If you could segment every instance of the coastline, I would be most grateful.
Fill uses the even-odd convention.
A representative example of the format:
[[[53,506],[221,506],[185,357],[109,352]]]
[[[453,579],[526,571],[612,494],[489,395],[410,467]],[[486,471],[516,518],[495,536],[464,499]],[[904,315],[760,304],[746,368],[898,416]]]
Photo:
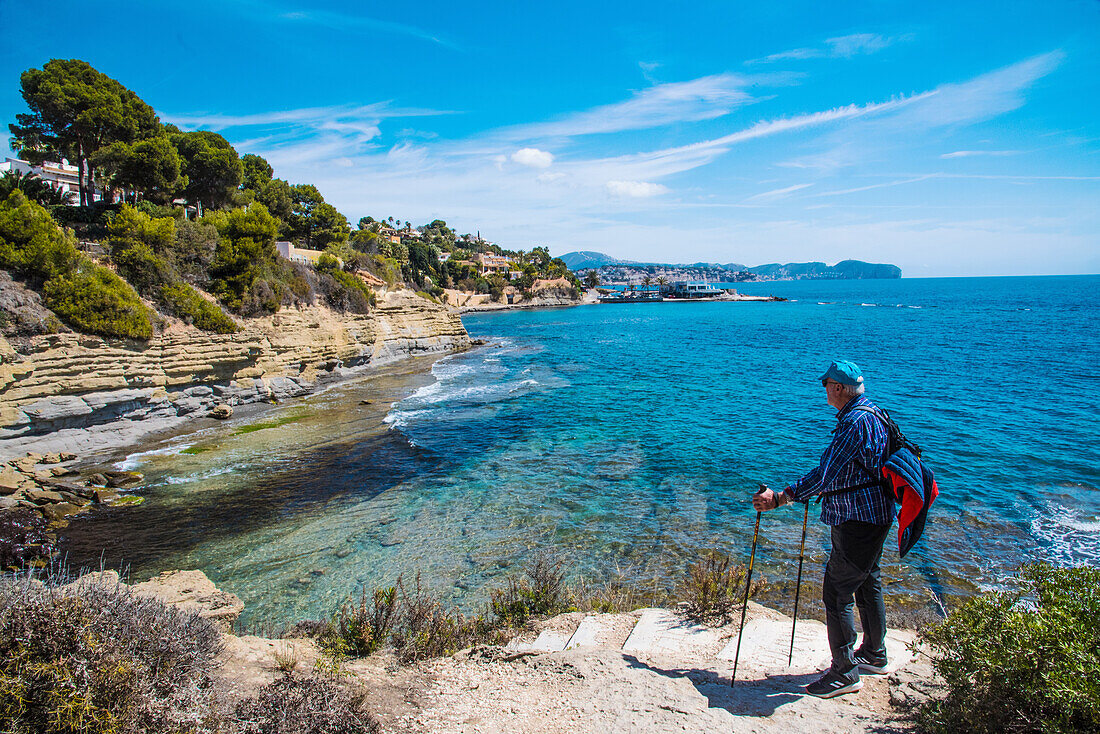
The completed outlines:
[[[377,309],[365,316],[338,314],[320,306],[281,312],[271,317],[251,320],[237,335],[214,335],[178,325],[144,344],[112,341],[72,333],[36,338],[16,349],[5,340],[0,348],[0,462],[27,454],[65,451],[85,455],[121,448],[202,419],[227,418],[236,408],[259,403],[275,403],[317,392],[357,377],[369,371],[416,355],[449,354],[469,348],[471,339],[455,313],[407,292],[388,293]]]

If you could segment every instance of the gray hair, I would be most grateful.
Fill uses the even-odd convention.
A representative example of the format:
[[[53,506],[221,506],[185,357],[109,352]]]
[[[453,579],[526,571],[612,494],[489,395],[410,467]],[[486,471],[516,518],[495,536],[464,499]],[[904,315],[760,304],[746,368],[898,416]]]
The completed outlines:
[[[865,394],[865,385],[861,382],[860,384],[854,386],[841,383],[842,391],[846,399],[851,399],[857,396]]]

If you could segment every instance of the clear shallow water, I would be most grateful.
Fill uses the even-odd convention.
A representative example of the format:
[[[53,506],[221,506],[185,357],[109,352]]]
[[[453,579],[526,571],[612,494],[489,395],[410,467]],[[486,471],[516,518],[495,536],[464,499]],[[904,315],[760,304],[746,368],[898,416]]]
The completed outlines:
[[[784,295],[789,303],[660,303],[466,315],[467,329],[491,344],[435,363],[429,376],[405,372],[375,377],[278,410],[301,412],[298,422],[238,436],[231,425],[180,439],[129,460],[150,478],[146,504],[74,522],[67,542],[74,561],[128,559],[136,576],[170,568],[197,567],[245,599],[249,618],[290,619],[324,614],[361,584],[378,585],[421,570],[425,582],[464,604],[482,600],[485,588],[544,548],[568,557],[573,572],[597,579],[620,573],[640,581],[678,572],[704,547],[747,556],[754,514],[747,499],[761,480],[779,488],[814,465],[835,420],[816,378],[830,359],[840,355],[862,364],[871,398],[888,408],[936,469],[942,495],[924,540],[904,562],[887,550],[889,590],[895,600],[921,603],[932,589],[951,596],[991,586],[1027,558],[1100,565],[1100,432],[1095,423],[1100,400],[1100,277],[809,282],[738,284],[742,292]],[[801,513],[783,510],[764,516],[758,562],[773,583],[793,580]],[[812,523],[808,544],[813,562],[823,562],[829,544],[824,526]],[[209,449],[193,456],[178,452],[189,444]]]

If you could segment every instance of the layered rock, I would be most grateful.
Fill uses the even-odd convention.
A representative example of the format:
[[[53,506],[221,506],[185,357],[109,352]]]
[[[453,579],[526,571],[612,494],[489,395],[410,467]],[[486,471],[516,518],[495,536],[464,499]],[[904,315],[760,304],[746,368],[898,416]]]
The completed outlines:
[[[457,306],[460,312],[498,310],[513,308],[539,308],[576,305],[582,302],[582,295],[565,277],[556,279],[542,279],[534,281],[526,296],[513,286],[508,286],[502,291],[501,301],[493,301],[489,294],[471,294],[453,290],[445,290],[444,299],[449,305]]]
[[[85,451],[126,444],[148,431],[169,427],[191,416],[205,415],[216,407],[283,399],[308,392],[355,369],[418,354],[440,353],[468,347],[469,338],[456,314],[407,290],[382,295],[370,315],[342,314],[317,306],[244,321],[244,328],[236,334],[218,335],[175,324],[147,342],[111,339],[71,333],[36,336],[20,341],[17,348],[0,336],[0,458],[19,456],[29,448]],[[53,442],[39,440],[47,434],[54,438]]]

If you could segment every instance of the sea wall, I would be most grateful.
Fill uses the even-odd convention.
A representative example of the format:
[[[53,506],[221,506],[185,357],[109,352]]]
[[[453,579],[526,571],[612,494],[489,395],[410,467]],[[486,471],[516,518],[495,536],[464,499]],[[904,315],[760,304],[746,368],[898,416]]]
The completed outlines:
[[[110,339],[72,333],[46,335],[10,342],[0,337],[0,459],[16,457],[29,450],[89,452],[124,445],[152,431],[171,427],[191,417],[205,415],[214,407],[283,399],[307,393],[360,369],[419,354],[444,353],[469,347],[470,340],[456,313],[407,291],[398,291],[381,296],[369,315],[341,314],[321,306],[286,310],[268,317],[247,320],[238,334],[216,335],[176,323],[147,342]]]

